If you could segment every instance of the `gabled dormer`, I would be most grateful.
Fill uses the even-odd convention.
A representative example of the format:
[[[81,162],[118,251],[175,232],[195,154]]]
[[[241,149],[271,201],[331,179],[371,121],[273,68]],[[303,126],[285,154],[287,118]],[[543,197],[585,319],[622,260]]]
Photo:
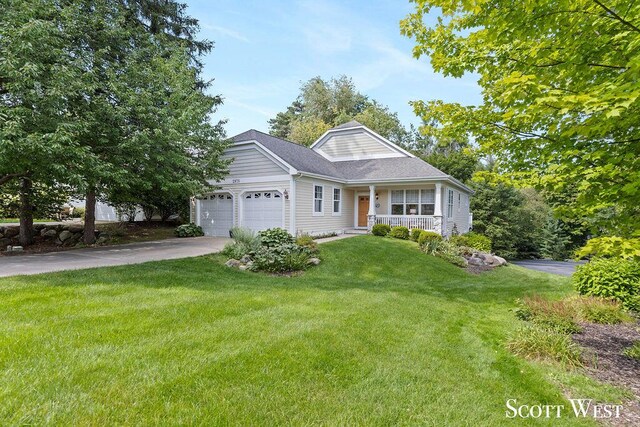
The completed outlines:
[[[415,157],[415,156],[383,137],[379,135],[357,121],[351,121],[329,130],[318,139],[311,147],[315,151],[332,162],[383,158],[406,157]]]

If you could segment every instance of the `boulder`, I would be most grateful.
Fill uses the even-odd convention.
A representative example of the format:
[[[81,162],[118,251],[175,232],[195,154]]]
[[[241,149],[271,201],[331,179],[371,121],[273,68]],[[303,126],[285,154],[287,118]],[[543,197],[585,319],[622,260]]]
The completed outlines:
[[[96,243],[97,244],[103,244],[107,242],[109,240],[107,236],[101,236],[97,238]]]
[[[313,257],[308,260],[308,264],[311,265],[319,265],[321,261],[319,258]]]
[[[72,234],[69,230],[63,230],[59,235],[58,237],[61,242],[65,242],[66,241],[73,236],[73,232]]]
[[[469,265],[481,266],[485,265],[485,263],[484,259],[481,258],[475,254],[467,260]]]
[[[250,268],[246,265],[245,265],[242,264],[238,267],[240,271],[244,271],[249,269]]]
[[[479,257],[482,258],[486,265],[498,264],[497,263],[495,259],[491,254],[485,253],[481,253],[480,252]]]
[[[494,255],[493,256],[496,261],[497,261],[497,265],[502,266],[507,264],[507,262],[504,258]]]
[[[38,223],[33,225],[33,229],[38,232],[39,232],[46,227],[46,225],[41,223]]]
[[[246,264],[252,261],[251,257],[248,255],[244,255],[240,260],[241,263]]]
[[[82,224],[72,224],[68,226],[68,230],[73,233],[80,233],[84,231],[84,225]]]
[[[227,267],[236,268],[240,266],[241,264],[242,263],[238,260],[234,259],[229,259],[225,264]]]
[[[54,229],[48,229],[44,228],[46,229],[42,229],[41,233],[40,233],[42,237],[52,239],[50,238],[55,238],[57,235],[57,231]]]
[[[4,233],[4,237],[9,238],[17,236],[19,233],[19,227],[6,227]]]

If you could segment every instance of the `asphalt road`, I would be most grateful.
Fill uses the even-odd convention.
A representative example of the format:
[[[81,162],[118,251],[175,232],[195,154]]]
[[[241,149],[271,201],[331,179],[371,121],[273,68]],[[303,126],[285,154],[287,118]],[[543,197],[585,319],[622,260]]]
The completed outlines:
[[[178,238],[113,246],[107,246],[91,248],[74,249],[60,252],[24,255],[20,254],[0,257],[0,277],[19,275],[30,275],[50,272],[141,263],[150,261],[165,260],[198,256],[220,251],[230,239],[209,237],[197,237],[195,238]]]
[[[520,260],[518,261],[512,261],[513,264],[526,268],[539,271],[566,276],[570,276],[574,273],[577,266],[582,264],[584,262],[568,261],[538,260]]]

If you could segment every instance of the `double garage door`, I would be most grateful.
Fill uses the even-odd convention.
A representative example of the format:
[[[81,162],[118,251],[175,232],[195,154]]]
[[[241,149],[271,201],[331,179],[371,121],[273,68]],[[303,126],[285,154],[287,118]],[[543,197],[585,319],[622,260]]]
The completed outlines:
[[[284,198],[280,192],[275,191],[263,191],[247,192],[242,195],[239,205],[241,226],[255,231],[259,231],[275,227],[283,227]],[[213,195],[200,200],[200,223],[206,235],[213,236],[229,236],[229,231],[233,226],[233,196],[227,193]]]

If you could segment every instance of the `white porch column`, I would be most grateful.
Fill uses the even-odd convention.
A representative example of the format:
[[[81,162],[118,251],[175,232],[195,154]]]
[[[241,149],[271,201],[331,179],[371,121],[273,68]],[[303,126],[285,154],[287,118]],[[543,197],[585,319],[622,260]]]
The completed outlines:
[[[434,216],[434,231],[442,235],[443,235],[443,225],[442,202],[442,183],[435,183],[435,193]]]
[[[370,185],[369,188],[370,193],[369,196],[369,204],[368,217],[367,226],[369,232],[375,224],[376,218],[376,210],[375,189],[375,185]]]

